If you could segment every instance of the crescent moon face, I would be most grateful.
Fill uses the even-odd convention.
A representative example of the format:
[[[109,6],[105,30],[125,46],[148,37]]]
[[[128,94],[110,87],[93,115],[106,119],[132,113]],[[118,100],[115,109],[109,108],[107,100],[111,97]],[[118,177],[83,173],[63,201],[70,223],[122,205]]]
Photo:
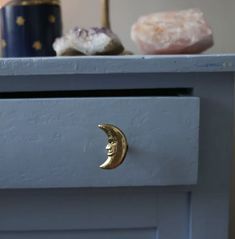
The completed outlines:
[[[124,134],[120,129],[113,125],[108,124],[104,124],[97,126],[101,129],[107,134],[108,138],[108,143],[106,147],[108,159],[100,166],[100,168],[105,169],[112,169],[116,168],[122,164],[124,160],[127,153],[128,147],[127,139],[126,138]]]

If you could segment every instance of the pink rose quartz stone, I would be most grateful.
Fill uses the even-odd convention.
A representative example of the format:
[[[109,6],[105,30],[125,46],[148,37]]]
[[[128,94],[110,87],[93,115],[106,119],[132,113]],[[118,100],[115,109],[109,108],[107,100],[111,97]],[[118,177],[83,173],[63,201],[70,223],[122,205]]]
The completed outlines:
[[[142,53],[147,54],[191,54],[200,53],[204,51],[213,46],[214,43],[213,38],[213,34],[212,30],[205,19],[202,11],[198,9],[188,9],[190,10],[177,11],[165,12],[157,13],[146,16],[140,17],[136,23],[132,26],[131,35],[132,40],[137,44]]]

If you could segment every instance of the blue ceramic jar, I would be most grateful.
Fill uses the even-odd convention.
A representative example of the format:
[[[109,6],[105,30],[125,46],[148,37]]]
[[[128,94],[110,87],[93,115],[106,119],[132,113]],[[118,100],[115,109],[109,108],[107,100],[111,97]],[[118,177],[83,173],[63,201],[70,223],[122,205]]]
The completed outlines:
[[[1,8],[1,37],[2,57],[28,57],[51,56],[55,56],[55,53],[52,47],[54,40],[62,35],[62,24],[60,2],[59,0],[14,0],[9,2]]]

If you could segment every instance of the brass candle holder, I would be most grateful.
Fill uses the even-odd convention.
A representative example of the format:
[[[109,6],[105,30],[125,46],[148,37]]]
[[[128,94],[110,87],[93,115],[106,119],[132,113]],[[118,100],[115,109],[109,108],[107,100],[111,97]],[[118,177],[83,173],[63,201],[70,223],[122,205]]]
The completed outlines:
[[[109,0],[100,0],[101,2],[101,26],[106,28],[111,29],[110,16],[110,4]]]

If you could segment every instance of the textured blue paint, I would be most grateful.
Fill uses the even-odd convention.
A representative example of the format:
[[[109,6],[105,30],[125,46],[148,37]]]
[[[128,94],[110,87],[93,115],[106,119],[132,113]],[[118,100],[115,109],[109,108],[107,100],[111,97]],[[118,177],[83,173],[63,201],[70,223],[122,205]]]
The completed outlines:
[[[10,59],[4,59],[0,60],[0,76],[13,75],[57,75],[90,74],[133,73],[155,73],[186,72],[235,72],[235,54],[222,54],[220,55],[187,55],[165,56],[113,56],[71,57],[47,58],[24,58],[18,59],[14,58]]]
[[[194,96],[200,98],[200,127],[198,180],[196,186],[158,187],[137,187],[119,188],[121,180],[135,173],[135,168],[122,174],[119,182],[116,178],[117,187],[113,188],[96,189],[89,187],[85,189],[72,189],[64,185],[66,189],[49,189],[43,190],[34,188],[25,190],[0,190],[0,238],[6,239],[27,238],[39,239],[48,237],[65,239],[74,238],[84,238],[84,231],[89,239],[97,238],[98,234],[103,239],[106,234],[111,239],[116,239],[119,235],[126,239],[163,239],[234,239],[234,196],[231,200],[232,210],[228,204],[231,196],[230,187],[230,182],[232,174],[234,109],[234,55],[158,56],[105,57],[46,59],[12,59],[0,61],[0,92],[14,92],[55,91],[127,89],[134,89],[191,88]],[[56,128],[56,124],[52,124],[44,132],[42,122],[46,123],[48,118],[43,115],[43,121],[33,117],[29,117],[34,105],[27,105],[32,99],[14,100],[0,100],[1,149],[0,154],[0,168],[5,169],[9,162],[3,158],[10,154],[14,156],[24,153],[35,153],[27,159],[19,157],[9,169],[9,177],[1,184],[7,188],[12,181],[11,175],[17,175],[20,170],[24,171],[29,169],[30,163],[40,156],[32,146],[40,143],[40,137],[32,137],[34,132],[41,132],[41,136],[50,136],[50,130],[67,132],[65,139],[75,137],[73,142],[80,144],[82,140],[76,138],[77,133],[72,130],[78,128],[78,121],[71,115],[74,111],[73,105],[69,105],[64,108],[58,105],[50,111],[47,103],[39,108],[34,108],[35,116],[46,110],[56,115],[60,112],[69,112],[55,119],[61,127]],[[37,172],[44,167],[48,169],[54,161],[47,158],[31,170]],[[123,117],[129,118],[133,111],[127,110],[129,105],[125,105],[119,109],[126,109],[124,114],[119,114],[119,120]],[[102,132],[97,129],[100,147],[104,146],[106,139]],[[87,124],[97,117],[103,117],[96,108],[91,121],[85,118]],[[169,126],[168,133],[172,130],[169,121],[175,119],[171,117],[163,123],[163,128]],[[18,130],[23,133],[14,138],[9,138],[9,134]],[[69,159],[63,171],[73,170]],[[62,125],[63,119],[67,119],[70,112],[70,125]],[[59,142],[61,138],[59,134],[52,136],[53,142]],[[175,112],[180,119],[180,111],[173,107],[171,113]],[[46,152],[52,153],[53,144],[49,144]],[[145,113],[155,105],[151,105],[143,109]],[[61,176],[59,183],[63,184],[67,179]],[[176,138],[185,135],[184,131],[176,134]],[[138,117],[145,118],[140,111],[135,124],[138,124]],[[84,173],[82,179],[86,181],[89,174]],[[17,107],[20,100],[25,107]],[[162,142],[167,142],[168,137],[162,137]],[[66,99],[58,99],[58,102],[66,102]],[[29,118],[30,125],[23,120]],[[31,182],[40,184],[40,181],[32,180]],[[10,104],[3,102],[14,102],[14,107]],[[3,147],[11,142],[11,147]],[[9,141],[3,139],[7,134]],[[4,116],[3,112],[8,112],[8,116]],[[127,124],[123,123],[121,127],[125,128]],[[1,175],[8,175],[3,170]],[[56,154],[58,160],[62,155]],[[140,127],[144,123],[140,120]],[[142,178],[136,175],[137,180]],[[22,129],[15,127],[21,125]],[[101,158],[105,155],[103,150]],[[91,115],[94,110],[89,110]],[[151,130],[148,137],[152,136]],[[58,153],[62,148],[58,147]],[[175,147],[180,149],[179,144]],[[156,116],[155,121],[159,122]],[[17,145],[14,140],[18,140]]]
[[[199,99],[194,97],[143,97],[137,98],[132,97],[128,98],[50,99],[14,100],[1,100],[0,105],[1,110],[0,119],[0,129],[1,133],[0,144],[1,155],[0,160],[0,188],[59,188],[68,187],[73,188],[88,187],[155,186],[190,185],[197,183],[198,155],[199,111]],[[105,150],[107,139],[97,127],[102,123],[114,124],[123,130],[128,140],[129,148],[125,162],[115,170],[107,171],[100,169],[99,165],[106,160],[107,156]],[[10,149],[14,144],[14,148]]]

